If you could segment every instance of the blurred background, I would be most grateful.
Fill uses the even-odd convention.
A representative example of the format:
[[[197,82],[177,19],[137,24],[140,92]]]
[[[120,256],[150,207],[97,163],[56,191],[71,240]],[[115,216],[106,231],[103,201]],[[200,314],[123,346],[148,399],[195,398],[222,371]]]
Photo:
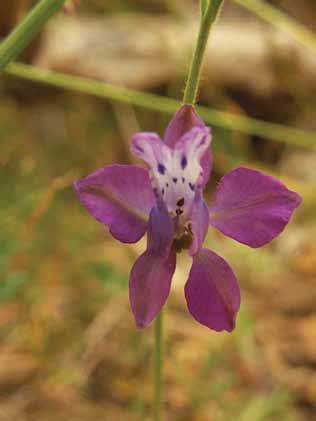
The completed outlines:
[[[128,274],[133,261],[143,251],[144,243],[128,246],[113,241],[105,228],[90,217],[76,199],[72,185],[75,179],[107,164],[133,162],[129,149],[130,135],[137,130],[163,131],[170,115],[35,83],[0,74],[0,277],[0,421],[30,421],[151,420],[153,332],[151,328],[141,332],[135,329],[128,301]],[[304,133],[298,134],[295,147],[287,136],[276,141],[271,131],[265,135],[239,133],[229,119],[225,129],[215,117],[213,128],[214,172],[206,194],[209,201],[220,176],[240,164],[258,168],[278,177],[303,196],[304,202],[283,234],[269,245],[259,250],[253,250],[233,242],[212,229],[205,242],[229,261],[238,276],[242,289],[242,307],[234,334],[211,332],[196,323],[186,311],[183,290],[189,263],[185,255],[180,258],[165,316],[165,421],[211,421],[316,420],[316,147],[304,147]],[[20,59],[42,67],[96,79],[181,100],[187,66],[198,25],[198,2],[191,0],[83,0],[75,12],[71,6],[50,21]],[[221,18],[213,32],[206,55],[199,102],[207,107],[316,132],[316,53],[276,27],[278,19],[269,24],[233,0],[227,0]],[[274,0],[268,2],[316,33],[316,5],[314,0]],[[0,4],[0,36],[5,36],[35,2],[28,0],[2,0]]]

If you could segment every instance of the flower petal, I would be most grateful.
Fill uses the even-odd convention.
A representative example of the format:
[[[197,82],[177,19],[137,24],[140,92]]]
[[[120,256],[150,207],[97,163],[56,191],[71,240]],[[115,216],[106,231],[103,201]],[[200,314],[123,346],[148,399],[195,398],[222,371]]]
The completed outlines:
[[[201,183],[202,187],[205,187],[207,184],[209,180],[211,174],[212,168],[212,157],[211,150],[207,150],[204,154],[201,160],[201,166],[203,170],[202,179]]]
[[[133,135],[132,140],[132,144],[131,149],[134,154],[138,157],[146,162],[153,170],[153,171],[164,172],[162,169],[165,161],[170,159],[170,151],[168,147],[164,144],[160,138],[156,133],[146,132],[140,132]]]
[[[170,217],[164,202],[158,200],[156,205],[152,209],[148,223],[148,240],[147,249],[136,261],[131,271],[129,288],[130,292],[130,299],[132,310],[134,314],[137,326],[141,328],[146,327],[157,315],[164,304],[169,294],[172,277],[175,269],[176,261],[176,255],[171,249],[174,233],[173,223]]]
[[[291,217],[294,210],[298,207],[302,200],[300,196],[296,193],[287,189],[285,185],[273,177],[264,174],[258,171],[241,167],[233,170],[226,174],[221,180],[217,189],[214,200],[210,207],[210,224],[218,229],[226,235],[238,241],[254,248],[262,246],[270,241],[282,232]]]
[[[198,127],[203,128],[205,127],[203,120],[199,117],[195,110],[194,105],[186,104],[182,105],[175,115],[174,115],[166,129],[164,137],[164,141],[169,147],[174,148],[176,144],[182,136],[194,127]]]
[[[201,249],[193,258],[193,262],[187,282],[185,286],[185,295],[189,311],[197,321],[213,330],[220,331],[224,330],[231,331],[235,328],[236,315],[240,306],[240,290],[235,276],[232,270],[225,260],[209,249]]]
[[[196,183],[200,186],[204,187],[209,177],[209,172],[205,175],[205,165],[203,168],[203,161],[205,161],[205,152],[209,157],[211,140],[210,129],[204,125],[204,128],[194,127],[185,134],[182,137],[177,143],[174,149],[174,155],[179,164],[178,164],[181,175],[187,180],[191,180],[191,182]],[[183,166],[184,162],[188,165]]]
[[[170,122],[166,129],[164,137],[164,141],[170,148],[174,148],[177,143],[182,137],[183,135],[189,131],[194,127],[202,128],[202,129],[206,127],[202,119],[198,115],[195,110],[194,106],[189,104],[185,104],[179,109]],[[202,185],[205,186],[209,179],[212,167],[212,157],[210,149],[205,151],[201,161],[201,165],[203,170],[203,178]]]
[[[155,202],[154,196],[149,178],[148,171],[142,168],[130,165],[112,165],[103,168],[74,183],[77,194],[81,202],[95,219],[107,225],[112,235],[117,239],[126,243],[132,243],[137,241],[146,233],[148,216]]]
[[[194,127],[184,134],[173,149],[161,141],[157,134],[150,133],[138,133],[132,137],[132,150],[134,154],[144,160],[150,167],[150,177],[156,196],[161,198],[165,201],[169,212],[176,212],[178,202],[184,200],[184,210],[186,211],[191,207],[195,194],[196,188],[202,186],[204,181],[203,170],[201,163],[204,154],[209,148],[211,139],[210,134],[210,129],[205,126],[203,127]]]
[[[209,227],[209,210],[203,198],[202,197],[200,192],[197,192],[194,202],[191,215],[191,220],[193,236],[193,241],[189,250],[189,254],[192,255],[196,254],[201,248]]]
[[[129,286],[130,301],[137,327],[142,328],[148,326],[157,315],[165,303],[170,291],[171,280],[175,270],[176,264],[176,255],[172,250],[168,257],[160,256],[148,250],[147,249],[136,261],[131,272]]]
[[[174,227],[173,222],[163,201],[158,200],[156,205],[152,208],[149,219],[148,224],[148,241],[147,250],[157,255],[157,256],[168,257],[169,255],[174,235]]]

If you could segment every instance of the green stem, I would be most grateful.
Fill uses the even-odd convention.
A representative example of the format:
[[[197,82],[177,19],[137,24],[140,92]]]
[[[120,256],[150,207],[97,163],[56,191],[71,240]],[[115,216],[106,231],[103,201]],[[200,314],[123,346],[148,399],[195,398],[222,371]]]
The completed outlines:
[[[195,49],[190,66],[189,73],[184,93],[183,102],[186,103],[195,104],[197,95],[203,59],[211,27],[216,20],[224,0],[200,0],[200,8],[201,14],[199,31]]]
[[[163,309],[160,313],[156,318],[154,327],[155,331],[155,352],[154,356],[155,362],[154,360],[155,368],[155,400],[154,421],[161,421],[162,395],[163,384],[162,379],[162,362],[163,358],[162,351],[162,340],[163,318]]]
[[[60,9],[65,2],[65,0],[41,0],[30,12],[23,20],[8,36],[0,45],[0,70],[4,69],[11,61],[15,59],[22,50],[26,47],[39,31],[43,25],[50,17],[53,14]]]

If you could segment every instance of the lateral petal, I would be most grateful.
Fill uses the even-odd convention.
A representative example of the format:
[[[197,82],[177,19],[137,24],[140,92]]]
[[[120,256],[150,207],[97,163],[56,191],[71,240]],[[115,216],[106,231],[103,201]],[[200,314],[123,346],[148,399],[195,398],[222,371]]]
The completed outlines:
[[[148,171],[140,167],[129,165],[110,165],[94,172],[83,179],[77,180],[74,184],[76,192],[80,201],[94,218],[100,222],[108,226],[113,237],[124,243],[133,243],[139,240],[143,236],[146,231],[149,214],[155,203],[155,199],[149,178]]]
[[[251,169],[241,167],[228,172],[221,180],[219,184],[213,201],[210,207],[210,224],[226,235],[251,247],[257,248],[262,246],[269,242],[282,232],[289,221],[295,209],[298,207],[302,200],[298,194],[290,190],[278,180],[272,177]]]

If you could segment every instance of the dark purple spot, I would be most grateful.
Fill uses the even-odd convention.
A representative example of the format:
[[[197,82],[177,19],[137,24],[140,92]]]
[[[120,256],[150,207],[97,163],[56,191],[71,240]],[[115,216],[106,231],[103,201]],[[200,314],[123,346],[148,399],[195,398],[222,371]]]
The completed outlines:
[[[178,216],[182,214],[183,214],[183,210],[179,209],[176,209],[176,215],[178,215]]]
[[[173,182],[176,184],[178,180],[175,176],[173,179],[172,177]]]
[[[182,183],[185,183],[185,179],[186,178],[182,177]]]
[[[205,144],[206,139],[207,138],[203,137],[199,144],[199,147]]]
[[[163,196],[165,192],[164,187],[161,191],[161,192]]]
[[[184,154],[181,160],[181,165],[182,169],[185,169],[186,168],[188,161],[187,163],[187,159],[185,155]]]
[[[136,145],[136,149],[138,149],[143,155],[144,153],[144,152],[143,148],[138,145]]]
[[[192,191],[196,190],[195,189],[195,185],[191,183],[189,183],[189,186]]]
[[[177,206],[181,206],[179,207],[183,206],[185,201],[184,198],[182,198],[177,201]]]
[[[166,169],[164,165],[160,163],[158,165],[158,172],[163,175],[165,174]]]
[[[169,186],[168,182],[167,184],[166,182],[166,188],[170,187]]]

